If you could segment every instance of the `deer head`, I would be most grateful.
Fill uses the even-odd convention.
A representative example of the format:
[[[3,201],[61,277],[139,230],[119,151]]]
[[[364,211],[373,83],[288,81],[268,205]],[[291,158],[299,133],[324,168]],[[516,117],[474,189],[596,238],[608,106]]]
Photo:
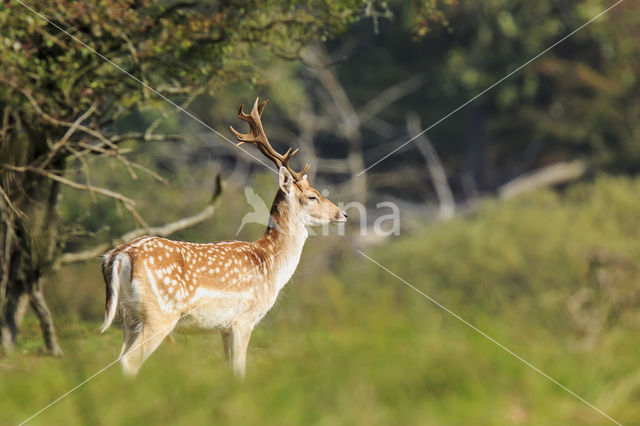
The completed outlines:
[[[250,114],[244,113],[242,104],[239,109],[238,117],[249,124],[249,133],[242,134],[230,126],[231,130],[239,141],[238,146],[247,143],[257,146],[264,156],[274,162],[279,171],[279,183],[280,189],[276,197],[272,211],[279,208],[279,203],[284,203],[288,214],[296,221],[305,226],[313,226],[322,225],[332,222],[346,222],[347,214],[326,198],[316,189],[311,186],[307,180],[308,164],[299,172],[294,171],[289,164],[289,160],[299,151],[289,148],[284,155],[279,153],[270,145],[261,121],[261,117],[267,102],[260,103],[257,97]]]

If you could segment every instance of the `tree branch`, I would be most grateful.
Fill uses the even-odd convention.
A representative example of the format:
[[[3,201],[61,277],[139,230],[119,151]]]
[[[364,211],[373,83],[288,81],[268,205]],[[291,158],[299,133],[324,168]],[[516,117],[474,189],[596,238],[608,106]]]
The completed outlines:
[[[135,132],[130,132],[111,137],[109,139],[113,144],[126,140],[153,141],[183,141],[184,139],[183,135],[173,134],[151,134]]]
[[[515,178],[500,187],[498,191],[501,198],[511,198],[524,193],[573,181],[578,179],[586,173],[587,169],[587,165],[582,160],[575,160],[570,162],[559,162],[530,172]]]
[[[37,174],[59,182],[76,189],[97,193],[120,201],[126,204],[135,205],[135,201],[119,193],[104,188],[87,185],[76,182],[53,173],[46,170],[33,167],[21,166],[15,166],[7,164],[2,164],[1,167],[8,170],[24,173],[29,172]]]
[[[166,237],[176,232],[192,227],[205,221],[212,217],[215,212],[222,193],[222,184],[220,175],[216,176],[216,185],[213,196],[210,203],[201,211],[194,215],[186,217],[164,225],[148,228],[139,228],[128,232],[107,242],[79,252],[65,253],[58,258],[54,264],[54,268],[58,268],[63,265],[72,263],[81,262],[94,259],[101,255],[110,247],[124,243],[146,234]]]
[[[389,106],[400,99],[414,92],[424,84],[424,78],[420,75],[414,75],[408,79],[393,85],[383,90],[374,98],[367,102],[364,106],[359,109],[358,114],[361,123],[365,123],[372,119]]]
[[[67,143],[71,137],[75,132],[80,124],[85,120],[95,111],[97,105],[95,101],[88,110],[82,114],[74,121],[65,134],[51,149],[41,165],[42,168],[46,168],[47,166],[53,159],[57,154]]]
[[[109,145],[112,145],[111,141],[100,132],[96,130],[81,124],[78,121],[74,123],[61,120],[52,117],[45,112],[44,112],[30,92],[25,89],[17,88],[29,101],[37,114],[50,123],[55,125],[78,129],[96,138]]]
[[[103,188],[94,186],[90,184],[81,184],[65,178],[47,170],[32,167],[22,166],[16,166],[5,164],[0,164],[1,167],[7,170],[24,173],[27,172],[38,174],[71,187],[75,189],[87,191],[93,193],[97,193],[120,201],[124,207],[134,218],[139,224],[148,229],[148,226],[140,214],[134,209],[135,201],[119,193]]]
[[[416,112],[407,116],[407,131],[409,135],[419,135],[414,139],[421,154],[424,158],[439,202],[439,218],[445,220],[452,218],[455,213],[455,201],[450,187],[447,178],[445,170],[435,148],[425,133],[420,133],[421,129],[420,120]]]

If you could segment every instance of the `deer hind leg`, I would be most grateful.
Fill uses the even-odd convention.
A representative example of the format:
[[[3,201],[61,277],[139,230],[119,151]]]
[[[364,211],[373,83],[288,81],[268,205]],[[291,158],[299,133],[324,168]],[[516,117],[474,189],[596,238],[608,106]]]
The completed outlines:
[[[253,327],[245,325],[240,325],[232,327],[231,334],[232,338],[231,347],[232,365],[234,374],[240,378],[244,378],[246,371],[246,354],[248,345]]]
[[[124,303],[121,303],[119,307],[120,309],[120,315],[122,319],[123,335],[123,341],[119,357],[120,360],[131,346],[138,335],[140,330],[141,322],[139,314]]]
[[[221,334],[225,359],[231,366],[232,352],[232,334],[229,329],[225,329],[220,332]]]
[[[157,348],[164,339],[171,333],[177,322],[177,319],[160,321],[153,321],[149,319],[145,319],[140,325],[137,333],[131,329],[125,333],[125,342],[123,342],[123,354],[120,359],[124,373],[130,377],[135,377],[144,362]],[[125,348],[127,344],[127,334],[128,332],[132,342]]]

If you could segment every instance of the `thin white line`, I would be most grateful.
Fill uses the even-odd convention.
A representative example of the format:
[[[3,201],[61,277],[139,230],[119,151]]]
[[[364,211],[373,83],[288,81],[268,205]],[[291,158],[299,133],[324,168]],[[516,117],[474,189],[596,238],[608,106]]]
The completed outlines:
[[[440,303],[388,269],[358,249],[356,249],[357,252],[378,266],[433,303],[481,335],[508,353],[561,388],[575,397],[613,422],[621,426],[621,423],[617,421],[600,409],[587,401],[583,398],[557,381],[522,357],[512,351],[496,340],[479,329],[475,326],[447,308]]]
[[[179,105],[159,92],[148,84],[142,81],[88,45],[81,40],[70,33],[25,3],[21,0],[15,0],[27,9],[38,16],[42,19],[62,32],[72,39],[98,56],[138,83],[170,104],[174,107],[199,123],[251,157],[274,172],[279,173],[275,169],[236,144],[225,136],[191,113],[183,108]]]
[[[120,358],[118,358],[112,362],[77,385],[66,392],[56,399],[50,403],[28,418],[22,421],[18,426],[22,426],[61,400],[76,390],[80,387],[100,374],[106,370],[119,361]]]
[[[359,176],[366,172],[398,151],[417,138],[425,133],[463,108],[519,71],[529,64],[584,28],[603,15],[624,1],[625,0],[618,0],[617,2],[594,17],[538,54],[503,77],[458,107],[453,110],[443,117],[390,152],[356,175]]]
[[[76,390],[118,362],[126,354],[124,354],[113,361],[66,392],[20,423],[18,426],[21,426],[25,424]],[[282,252],[282,250],[280,250],[264,261],[260,263],[248,272],[248,274],[271,261],[276,256]],[[154,334],[137,345],[130,347],[127,351],[127,353],[135,348],[136,349],[156,336],[167,330],[167,328]],[[188,315],[202,305],[202,303],[180,316],[181,319]],[[223,291],[232,285],[238,282],[237,278],[236,280],[224,287],[218,291]]]

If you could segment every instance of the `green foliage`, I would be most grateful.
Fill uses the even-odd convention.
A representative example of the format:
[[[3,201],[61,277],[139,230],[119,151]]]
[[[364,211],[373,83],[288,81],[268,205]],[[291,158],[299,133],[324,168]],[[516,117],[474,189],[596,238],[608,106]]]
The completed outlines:
[[[229,81],[237,81],[250,77],[260,67],[258,51],[265,49],[278,55],[295,57],[305,44],[319,36],[331,36],[343,31],[346,25],[358,18],[363,2],[353,1],[308,2],[270,1],[213,3],[202,1],[186,2],[144,1],[140,2],[105,0],[94,2],[69,2],[61,0],[40,1],[33,8],[54,23],[49,24],[16,2],[3,3],[0,7],[0,54],[3,64],[0,101],[10,116],[28,123],[35,134],[38,127],[50,127],[52,123],[44,121],[20,92],[30,93],[44,112],[57,119],[73,119],[95,102],[99,103],[102,122],[108,124],[136,109],[157,106],[161,101],[111,64],[94,54],[94,50],[104,55],[125,71],[169,97],[176,93],[189,95],[203,87],[212,90]],[[61,32],[59,28],[68,31],[86,47]]]
[[[576,155],[586,155],[599,167],[623,170],[637,170],[640,163],[640,151],[637,147],[638,121],[635,115],[638,108],[638,91],[637,69],[640,65],[638,46],[629,35],[638,24],[637,5],[621,4],[537,60],[517,75],[503,82],[479,102],[487,117],[489,131],[495,140],[494,164],[508,164],[522,152],[522,134],[540,146],[536,148],[552,158],[571,158]],[[567,6],[556,1],[518,2],[497,0],[460,5],[449,16],[453,44],[448,47],[444,60],[442,84],[460,91],[469,98],[488,87],[508,72],[544,50],[612,4],[599,0]]]
[[[400,282],[332,237],[310,239],[297,276],[284,290],[277,305],[255,331],[249,352],[248,377],[244,383],[234,381],[224,362],[218,336],[175,336],[177,344],[164,343],[145,365],[136,381],[125,380],[115,365],[37,417],[32,424],[124,424],[143,423],[166,424],[393,424],[605,424],[606,419]],[[475,212],[449,222],[427,228],[418,235],[399,238],[378,249],[365,249],[367,254],[624,424],[639,423],[637,404],[640,381],[637,371],[640,327],[638,283],[640,269],[637,218],[640,213],[640,180],[602,177],[559,194],[545,191],[514,200],[483,202]],[[17,423],[117,357],[121,331],[112,328],[105,336],[96,335],[102,308],[102,287],[97,264],[61,273],[58,278],[70,292],[51,296],[54,311],[73,312],[85,297],[93,307],[87,323],[70,322],[60,328],[69,357],[60,360],[33,356],[15,356],[3,361],[0,377],[0,411],[7,422]],[[38,325],[29,318],[20,349],[33,353]],[[593,323],[584,324],[570,306],[586,288],[597,296],[578,307]],[[592,329],[600,330],[590,346],[583,344]],[[70,280],[85,276],[82,287]]]
[[[637,3],[623,2],[432,128],[428,133],[445,166],[453,190],[460,197],[469,197],[469,180],[482,191],[492,191],[517,175],[555,162],[583,158],[598,171],[638,173],[640,161],[638,103],[640,88],[637,76],[640,65],[637,38],[639,11]],[[405,126],[407,114],[414,111],[420,115],[423,129],[432,125],[609,7],[613,2],[595,0],[570,4],[556,0],[530,1],[472,1],[453,3],[429,0],[424,2],[400,2],[394,4],[394,12],[404,23],[419,19],[416,3],[435,7],[446,15],[446,25],[431,25],[438,12],[426,20],[428,31],[416,40],[420,26],[400,26],[385,22],[380,25],[380,34],[372,35],[365,23],[357,25],[332,45],[337,60],[346,52],[350,55],[346,61],[337,63],[334,68],[355,107],[360,108],[389,86],[422,75],[424,86],[384,110],[376,117],[390,124],[382,137],[376,129],[367,129],[364,145],[367,165],[383,156],[381,145],[409,139]],[[412,166],[416,175],[422,170],[423,160],[409,144],[406,150],[398,152],[368,172],[372,186],[377,176]],[[397,197],[398,187],[408,193],[412,190],[413,182],[394,186],[391,192]]]
[[[470,216],[457,218],[447,225],[430,228],[425,235],[407,238],[393,249],[380,252],[380,262],[395,271],[401,271],[411,278],[427,274],[421,281],[426,289],[445,293],[451,305],[465,305],[482,301],[484,312],[497,313],[508,303],[517,303],[522,313],[549,310],[548,315],[541,315],[553,330],[569,325],[553,316],[561,313],[567,296],[590,280],[590,265],[601,251],[627,259],[635,267],[639,267],[640,252],[637,244],[640,234],[636,219],[640,213],[640,203],[635,195],[640,193],[640,180],[631,181],[621,178],[602,177],[592,185],[580,185],[561,195],[545,191],[508,201],[486,201]],[[621,292],[628,283],[619,283]],[[386,280],[390,283],[395,279],[388,276]]]
[[[426,36],[433,26],[440,27],[449,25],[448,15],[458,6],[458,0],[415,0],[410,2],[409,13],[406,13],[408,22],[408,26],[414,33],[416,39]]]

